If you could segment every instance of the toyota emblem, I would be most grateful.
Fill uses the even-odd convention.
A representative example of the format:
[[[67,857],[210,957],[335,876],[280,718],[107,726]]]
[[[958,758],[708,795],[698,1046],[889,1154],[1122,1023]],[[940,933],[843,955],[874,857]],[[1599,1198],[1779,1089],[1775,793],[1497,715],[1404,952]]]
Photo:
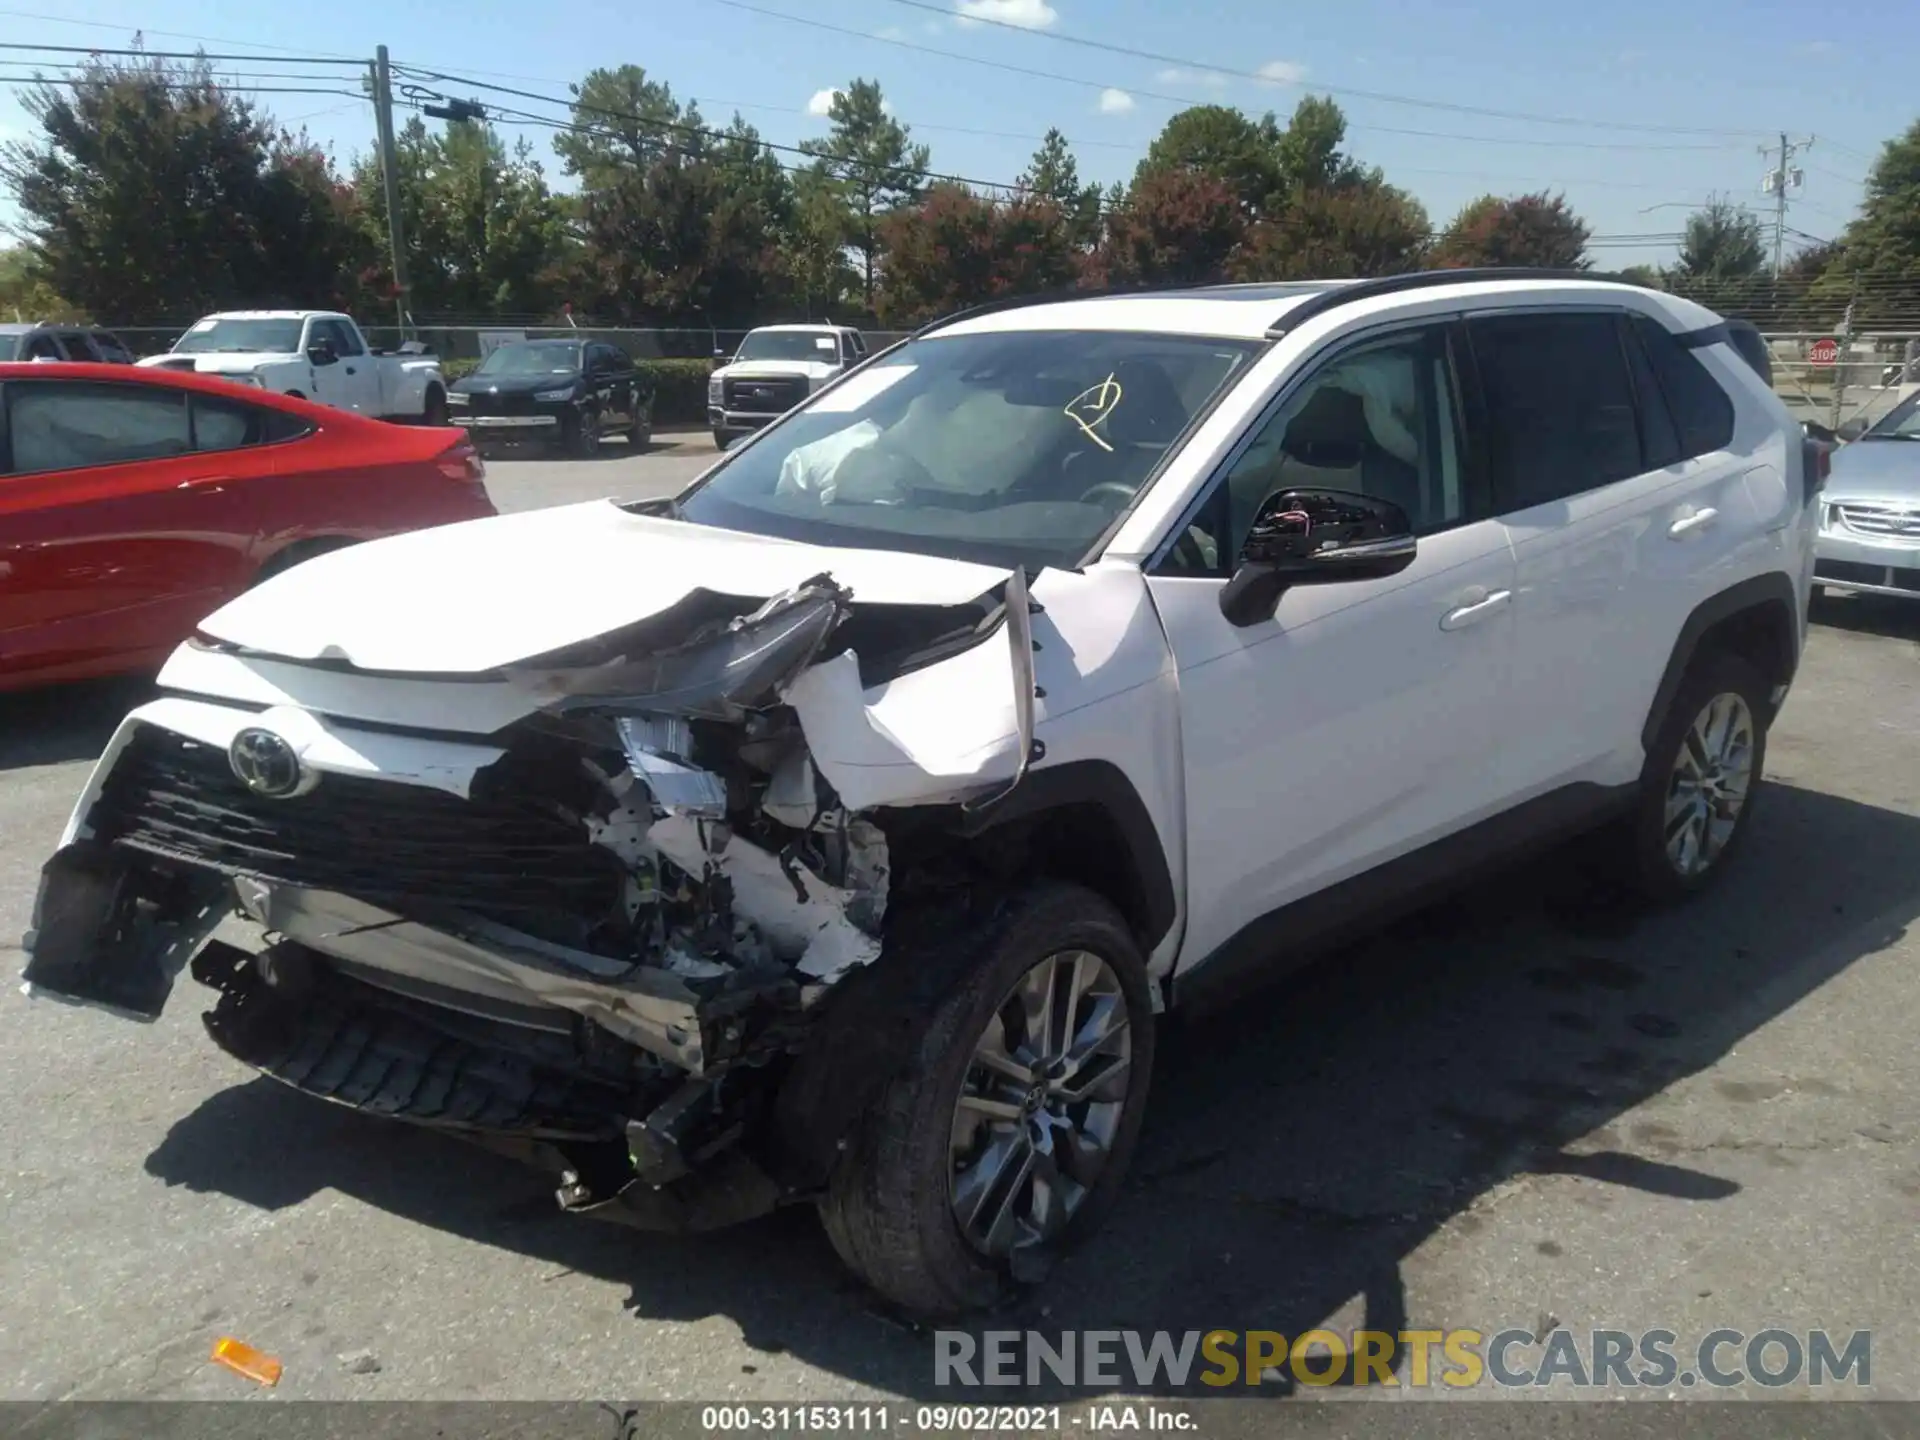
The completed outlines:
[[[269,730],[258,728],[246,728],[236,734],[229,746],[229,764],[234,774],[252,793],[269,798],[288,798],[300,792],[307,777],[297,753],[285,739]]]

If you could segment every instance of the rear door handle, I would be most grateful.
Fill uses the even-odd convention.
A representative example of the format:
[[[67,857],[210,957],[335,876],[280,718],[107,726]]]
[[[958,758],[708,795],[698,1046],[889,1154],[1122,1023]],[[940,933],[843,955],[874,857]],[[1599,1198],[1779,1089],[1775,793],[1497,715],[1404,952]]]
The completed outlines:
[[[1669,538],[1680,539],[1691,533],[1708,527],[1717,517],[1717,511],[1714,507],[1700,509],[1675,521],[1669,527],[1668,532]]]
[[[214,494],[221,493],[227,484],[231,482],[232,477],[224,475],[188,477],[177,484],[176,489],[181,490]]]
[[[1452,631],[1466,628],[1497,613],[1510,603],[1512,591],[1502,590],[1490,594],[1479,601],[1450,610],[1441,618],[1440,627],[1443,631]]]

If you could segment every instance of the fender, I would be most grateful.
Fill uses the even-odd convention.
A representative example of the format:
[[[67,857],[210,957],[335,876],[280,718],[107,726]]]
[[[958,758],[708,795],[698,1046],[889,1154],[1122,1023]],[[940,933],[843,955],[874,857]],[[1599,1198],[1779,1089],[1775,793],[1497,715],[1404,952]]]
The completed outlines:
[[[1176,916],[1175,894],[1169,865],[1150,812],[1126,773],[1110,761],[1088,759],[1031,770],[1006,797],[963,818],[957,833],[973,839],[1007,824],[1070,806],[1089,805],[1099,808],[1110,819],[1130,861],[1137,887],[1142,950],[1149,953],[1169,933]]]
[[[1797,668],[1802,636],[1797,597],[1792,581],[1784,572],[1774,571],[1742,581],[1700,603],[1688,617],[1679,633],[1640,734],[1643,748],[1650,751],[1703,638],[1712,628],[1739,614],[1777,604],[1783,608],[1789,644],[1775,682],[1779,687],[1790,683]]]

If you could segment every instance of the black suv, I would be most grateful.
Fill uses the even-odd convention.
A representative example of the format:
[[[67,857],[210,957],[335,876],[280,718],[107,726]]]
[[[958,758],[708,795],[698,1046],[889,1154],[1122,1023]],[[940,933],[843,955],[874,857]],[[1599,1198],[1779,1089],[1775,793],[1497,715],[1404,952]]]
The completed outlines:
[[[606,435],[625,435],[636,454],[651,441],[653,386],[621,347],[595,340],[561,338],[510,342],[490,352],[475,371],[449,386],[449,420],[467,428],[478,444],[527,443],[557,444],[571,455],[593,456]]]
[[[34,323],[0,324],[0,361],[27,361],[40,360],[124,364],[132,364],[135,358],[128,347],[113,332],[89,326]]]

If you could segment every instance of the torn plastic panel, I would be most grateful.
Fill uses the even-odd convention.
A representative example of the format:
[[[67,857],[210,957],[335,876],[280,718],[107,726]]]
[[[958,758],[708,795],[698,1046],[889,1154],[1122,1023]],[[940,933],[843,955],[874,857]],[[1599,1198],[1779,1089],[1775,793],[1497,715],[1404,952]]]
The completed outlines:
[[[713,623],[662,649],[636,644],[629,652],[601,663],[573,668],[550,668],[535,661],[508,671],[527,684],[557,713],[593,709],[738,722],[750,708],[772,700],[775,690],[806,667],[845,617],[851,594],[825,574],[770,600],[748,615]]]

